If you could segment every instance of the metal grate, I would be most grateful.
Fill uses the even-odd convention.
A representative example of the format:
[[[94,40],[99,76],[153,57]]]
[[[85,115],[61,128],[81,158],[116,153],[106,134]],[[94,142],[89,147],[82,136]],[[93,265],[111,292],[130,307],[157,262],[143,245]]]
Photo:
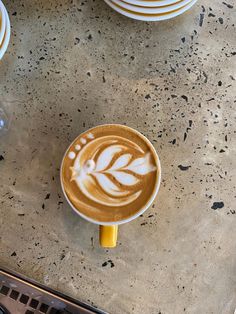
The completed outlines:
[[[19,303],[20,302],[23,304],[27,304],[29,299],[29,296],[28,296],[24,294],[23,293],[19,299]]]
[[[37,308],[39,304],[39,301],[34,299],[31,299],[30,303],[29,304],[30,307],[34,309],[38,309]]]
[[[12,290],[9,296],[11,299],[16,300],[17,300],[20,293],[18,291],[14,290]]]
[[[18,277],[15,275],[0,269],[0,307],[6,308],[6,313],[15,314],[15,313],[28,314],[60,314],[64,313],[71,314],[107,314],[90,306],[70,298],[43,286],[30,281],[22,277]]]
[[[38,312],[45,314],[57,314],[61,313],[60,311],[49,305],[45,303],[41,303],[37,300],[33,298],[31,298],[27,295],[23,293],[22,294],[18,291],[10,288],[5,285],[2,285],[0,289],[0,294],[7,296],[10,298],[15,301],[19,300],[19,302],[27,307],[27,308],[24,313],[23,311],[22,313],[27,314],[34,314],[38,308]]]
[[[3,285],[0,290],[0,293],[6,296],[10,290],[11,289]]]
[[[49,306],[47,305],[48,304],[42,303],[39,309],[40,312],[43,313],[47,313],[48,309],[49,309]]]

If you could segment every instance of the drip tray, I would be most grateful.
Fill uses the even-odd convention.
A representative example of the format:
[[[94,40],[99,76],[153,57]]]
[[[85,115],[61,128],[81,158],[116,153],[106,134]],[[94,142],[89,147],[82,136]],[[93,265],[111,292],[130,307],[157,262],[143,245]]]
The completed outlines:
[[[108,314],[91,306],[73,299],[59,292],[53,290],[22,276],[5,269],[0,268],[0,314],[95,314]]]

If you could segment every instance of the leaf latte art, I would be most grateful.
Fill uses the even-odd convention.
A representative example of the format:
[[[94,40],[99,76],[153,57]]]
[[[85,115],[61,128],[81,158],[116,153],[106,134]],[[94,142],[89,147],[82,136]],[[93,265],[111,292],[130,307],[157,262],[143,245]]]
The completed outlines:
[[[81,150],[76,159],[73,167],[71,167],[72,173],[72,180],[75,180],[81,192],[89,199],[101,204],[113,207],[114,206],[119,206],[126,205],[137,199],[141,192],[142,186],[142,177],[156,169],[150,162],[150,154],[148,153],[142,157],[135,158],[132,153],[133,149],[136,153],[140,153],[139,149],[133,143],[116,136],[103,136],[105,137],[93,141]],[[87,150],[90,150],[90,154],[89,159],[84,158]],[[123,145],[118,143],[124,141]]]
[[[97,221],[115,221],[129,217],[134,212],[140,210],[150,198],[157,182],[158,172],[158,167],[152,147],[139,136],[128,128],[122,126],[112,125],[108,125],[95,128],[77,138],[68,150],[64,159],[62,167],[62,178],[65,191],[70,201],[79,211]]]

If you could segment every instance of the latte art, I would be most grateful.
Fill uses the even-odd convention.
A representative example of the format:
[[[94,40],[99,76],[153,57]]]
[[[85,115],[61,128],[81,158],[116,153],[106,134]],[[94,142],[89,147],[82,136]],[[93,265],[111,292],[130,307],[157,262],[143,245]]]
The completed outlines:
[[[124,141],[122,138],[110,136],[105,136],[96,140],[95,140],[81,150],[77,156],[73,166],[71,169],[72,173],[71,180],[74,180],[83,194],[90,199],[100,204],[113,207],[126,205],[137,199],[141,192],[142,188],[142,180],[145,175],[152,171],[156,171],[156,167],[151,164],[150,157],[150,153],[148,153],[142,157],[136,158],[132,155],[132,150],[137,151],[136,153],[140,153],[140,149],[131,142],[124,143],[123,145],[118,143]],[[89,148],[90,152],[90,159],[84,159],[84,156]]]
[[[67,196],[74,206],[82,213],[98,221],[116,221],[127,217],[142,208],[151,196],[157,182],[158,168],[154,153],[152,146],[135,133],[131,132],[129,128],[115,125],[108,125],[93,129],[77,138],[66,153],[62,167],[63,183]]]

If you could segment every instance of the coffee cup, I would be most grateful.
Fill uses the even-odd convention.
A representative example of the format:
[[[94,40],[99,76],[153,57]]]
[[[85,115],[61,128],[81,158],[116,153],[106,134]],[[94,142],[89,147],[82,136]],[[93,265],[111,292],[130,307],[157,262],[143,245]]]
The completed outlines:
[[[137,131],[127,126],[116,124],[105,124],[93,128],[79,135],[72,143],[67,150],[62,161],[60,174],[62,190],[68,202],[75,212],[88,221],[100,225],[100,245],[103,247],[115,247],[117,241],[118,225],[129,222],[141,215],[147,210],[154,200],[158,192],[161,178],[161,168],[159,159],[156,150],[148,139],[143,135]]]

